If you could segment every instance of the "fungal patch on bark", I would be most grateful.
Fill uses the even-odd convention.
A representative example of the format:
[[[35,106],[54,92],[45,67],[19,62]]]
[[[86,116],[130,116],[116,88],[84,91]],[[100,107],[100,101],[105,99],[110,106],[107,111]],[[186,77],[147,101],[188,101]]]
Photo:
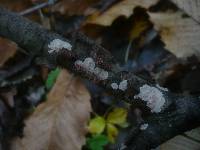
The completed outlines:
[[[123,91],[125,91],[127,89],[128,81],[126,80],[122,80],[124,81],[121,81],[119,85],[116,83],[111,83],[111,85],[112,89],[116,90],[119,89]]]
[[[108,77],[108,72],[101,68],[97,67],[94,69],[94,74],[101,80],[106,80]]]
[[[140,130],[146,130],[148,128],[148,124],[146,123],[145,123],[140,126]]]
[[[77,65],[81,67],[87,71],[96,75],[100,80],[104,80],[108,78],[108,72],[101,68],[97,67],[95,67],[95,62],[92,58],[88,57],[87,59],[86,57],[84,61],[79,60],[75,61],[75,65]]]
[[[119,87],[120,90],[125,91],[127,88],[128,83],[127,80],[124,80],[120,82]]]
[[[66,49],[70,51],[72,50],[72,45],[69,43],[65,41],[63,41],[59,39],[55,39],[49,43],[48,46],[49,50],[48,51],[49,53],[58,52],[63,49]]]
[[[118,88],[118,84],[116,83],[111,83],[111,85],[112,89],[117,90]]]
[[[147,105],[151,110],[151,112],[159,113],[160,112],[162,108],[165,103],[165,99],[162,92],[161,91],[161,90],[155,87],[147,85],[148,84],[146,84],[141,87],[140,86],[140,90],[139,94],[134,96],[134,98],[139,98],[147,103]]]

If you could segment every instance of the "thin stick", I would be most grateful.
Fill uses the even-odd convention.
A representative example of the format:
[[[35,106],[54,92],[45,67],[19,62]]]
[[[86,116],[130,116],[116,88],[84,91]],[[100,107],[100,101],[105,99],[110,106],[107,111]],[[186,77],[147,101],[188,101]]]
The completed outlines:
[[[22,16],[27,15],[42,8],[46,7],[50,5],[52,5],[57,1],[55,0],[50,0],[47,2],[45,2],[30,8],[23,11],[18,14]]]

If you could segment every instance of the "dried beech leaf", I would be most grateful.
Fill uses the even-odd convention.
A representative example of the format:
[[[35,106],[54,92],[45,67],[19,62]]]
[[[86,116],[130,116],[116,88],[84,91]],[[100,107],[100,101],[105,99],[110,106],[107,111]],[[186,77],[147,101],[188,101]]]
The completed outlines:
[[[199,150],[200,144],[198,141],[199,141],[200,137],[200,128],[195,128],[197,129],[194,129],[190,131],[186,132],[186,133],[190,138],[185,137],[180,135],[175,137],[172,139],[171,139],[160,146],[159,147],[158,149],[163,150]]]
[[[16,52],[17,46],[16,44],[6,39],[0,38],[0,68],[10,57],[14,56],[15,52]]]
[[[157,0],[123,0],[123,1],[118,3],[112,7],[107,11],[99,16],[95,15],[90,17],[87,22],[87,23],[100,24],[98,25],[110,26],[115,19],[120,16],[123,15],[127,17],[129,17],[133,12],[133,10],[134,8],[140,6],[138,7],[148,8],[153,5],[157,3],[159,1]]]
[[[89,118],[91,109],[90,100],[90,96],[88,92],[81,82],[77,79],[72,79],[70,75],[66,71],[62,70],[54,86],[48,95],[48,100],[42,104],[37,107],[35,111],[26,122],[26,125],[24,131],[24,137],[21,139],[19,138],[15,140],[12,146],[12,150],[80,150],[85,143],[85,137],[87,125]]]
[[[199,22],[200,24],[200,1],[198,0],[170,0],[173,2],[181,9],[195,20]]]
[[[200,25],[197,23],[192,19],[188,17],[184,17],[183,13],[182,11],[178,11],[176,12],[167,12],[153,13],[149,13],[151,18],[150,18],[153,23],[154,23],[155,27],[160,33],[162,39],[166,45],[166,48],[178,57],[186,57],[190,56],[194,54],[198,56],[200,55],[200,49],[199,51],[200,43],[199,41],[200,37]]]
[[[64,14],[68,14],[69,16],[78,15],[83,15],[87,8],[91,6],[93,3],[94,5],[96,1],[94,0],[90,1],[78,0],[60,0],[59,2],[52,7],[52,11],[54,12],[58,12],[64,15]]]

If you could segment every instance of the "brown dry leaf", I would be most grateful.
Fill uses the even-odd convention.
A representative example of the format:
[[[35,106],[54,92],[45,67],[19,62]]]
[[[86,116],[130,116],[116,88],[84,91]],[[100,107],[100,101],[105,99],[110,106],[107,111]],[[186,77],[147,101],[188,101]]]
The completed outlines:
[[[2,6],[8,9],[13,11],[18,12],[22,11],[32,6],[31,1],[29,0],[0,0],[0,2],[1,6]]]
[[[183,12],[185,12],[195,20],[200,23],[200,1],[198,0],[170,0],[173,2],[181,9],[185,11]]]
[[[4,65],[3,64],[11,57],[14,56],[15,52],[16,52],[17,46],[16,44],[6,39],[0,38],[0,67]]]
[[[194,54],[198,56],[200,56],[200,49],[199,51],[200,43],[199,41],[200,37],[200,28],[199,24],[192,19],[192,18],[184,16],[184,15],[183,11],[179,10],[176,12],[171,12],[171,11],[156,13],[149,12],[150,18],[155,27],[160,33],[161,37],[163,41],[166,45],[166,48],[178,57],[184,58],[190,56]],[[147,9],[151,6],[157,4],[158,0],[125,0],[110,8],[110,9],[101,15],[99,16],[95,14],[95,15],[90,17],[87,21],[87,23],[97,24],[106,26],[110,26],[112,23],[118,16],[123,15],[128,17],[133,13],[133,9],[137,7],[142,7]],[[180,3],[181,3],[182,0],[175,0]],[[198,8],[199,8],[199,5],[197,5],[194,11]],[[197,4],[197,3],[198,2],[194,3],[190,5]]]
[[[118,17],[122,15],[128,17],[133,13],[133,10],[134,8],[139,6],[144,8],[148,8],[153,5],[157,3],[159,1],[157,0],[123,0],[123,1],[118,3],[112,7],[107,11],[99,16],[96,15],[98,14],[93,14],[95,15],[88,18],[87,23],[100,24],[98,25],[110,26],[114,20]]]
[[[19,138],[15,140],[12,146],[12,150],[80,150],[85,143],[86,126],[89,119],[90,114],[91,110],[90,100],[90,96],[88,92],[82,83],[77,79],[72,79],[70,74],[63,70],[60,74],[54,86],[48,95],[48,100],[42,104],[37,107],[35,111],[26,122],[26,125],[24,131],[24,137],[21,139]]]
[[[194,54],[198,56],[200,56],[200,48],[199,50],[200,44],[199,40],[200,38],[200,25],[197,23],[192,19],[188,17],[184,17],[184,13],[182,11],[179,11],[175,12],[167,12],[153,13],[149,13],[151,21],[154,23],[155,27],[160,33],[162,39],[166,45],[166,48],[178,57],[180,58],[184,58],[190,56]]]
[[[189,138],[182,136],[177,136],[174,138],[168,141],[160,146],[159,150],[199,150],[200,144],[198,141],[199,141],[200,137],[200,128],[195,128],[197,129],[194,129],[190,131],[186,132],[186,134],[191,138]]]
[[[70,16],[75,15],[83,15],[87,8],[89,8],[93,3],[94,5],[97,0],[86,0],[88,1],[80,0],[62,0],[60,1],[56,4],[56,5],[52,7],[52,11],[56,12],[60,12],[62,15],[67,14]]]

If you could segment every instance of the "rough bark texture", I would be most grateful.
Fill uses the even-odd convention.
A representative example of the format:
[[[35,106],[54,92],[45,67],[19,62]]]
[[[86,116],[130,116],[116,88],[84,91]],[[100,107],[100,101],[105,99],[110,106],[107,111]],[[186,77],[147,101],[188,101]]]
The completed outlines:
[[[126,99],[130,102],[133,98],[133,93],[139,91],[139,87],[148,82],[141,78],[131,73],[120,72],[120,70],[115,66],[113,58],[109,52],[102,47],[96,44],[91,40],[82,34],[78,33],[74,35],[71,41],[55,33],[49,31],[39,25],[16,14],[8,11],[0,7],[0,35],[13,41],[17,43],[21,47],[25,49],[27,53],[43,59],[47,59],[50,64],[58,65],[66,68],[70,70],[74,73],[87,78],[105,87],[109,90],[114,92],[115,94],[122,95],[127,95]],[[92,57],[94,60],[97,66],[107,71],[109,75],[107,80],[99,80],[97,76],[81,68],[77,68],[75,65],[76,60],[83,60],[88,57]],[[51,53],[53,54],[48,53],[49,47],[48,49],[48,44],[55,39],[60,39],[69,42],[72,46],[72,51],[64,50],[57,53]],[[112,82],[120,83],[121,81],[128,79],[128,86],[127,91],[123,92],[119,90],[113,90],[110,86]]]
[[[200,112],[199,107],[200,103],[200,99],[197,97],[192,97],[174,96],[173,100],[174,102],[171,106],[166,109],[163,113],[159,114],[155,114],[145,119],[144,123],[148,123],[148,125],[147,129],[142,131],[138,129],[140,128],[139,127],[133,130],[131,135],[130,136],[127,140],[126,144],[128,150],[144,150],[154,148],[166,141],[172,138],[176,135],[180,134],[188,130],[190,130],[198,126],[200,122],[200,118],[199,116]]]
[[[71,41],[55,33],[50,32],[39,25],[5,9],[0,7],[0,36],[7,38],[17,43],[21,47],[26,50],[26,52],[35,57],[35,60],[41,59],[47,59],[48,63],[66,68],[77,75],[88,79],[105,88],[115,96],[120,97],[131,103],[143,103],[143,101],[135,101],[133,96],[140,91],[140,87],[146,84],[153,86],[153,84],[129,72],[121,72],[116,66],[110,53],[102,47],[97,45],[85,36],[79,33],[73,36]],[[140,131],[139,128],[135,128],[125,144],[129,147],[127,149],[142,150],[154,148],[162,143],[178,134],[193,128],[200,124],[200,100],[196,97],[188,97],[178,96],[169,92],[162,91],[166,101],[162,112],[157,114],[153,114],[144,121],[149,124],[148,128],[144,131]],[[96,66],[103,69],[108,72],[108,78],[104,80],[100,80],[98,76],[79,66],[75,65],[75,61],[80,60],[82,61],[89,57],[93,58]],[[60,39],[68,42],[73,46],[71,51],[63,49],[56,53],[48,53],[48,44],[55,39]],[[111,87],[111,82],[119,83],[123,80],[128,80],[128,85],[126,90],[116,90]]]

